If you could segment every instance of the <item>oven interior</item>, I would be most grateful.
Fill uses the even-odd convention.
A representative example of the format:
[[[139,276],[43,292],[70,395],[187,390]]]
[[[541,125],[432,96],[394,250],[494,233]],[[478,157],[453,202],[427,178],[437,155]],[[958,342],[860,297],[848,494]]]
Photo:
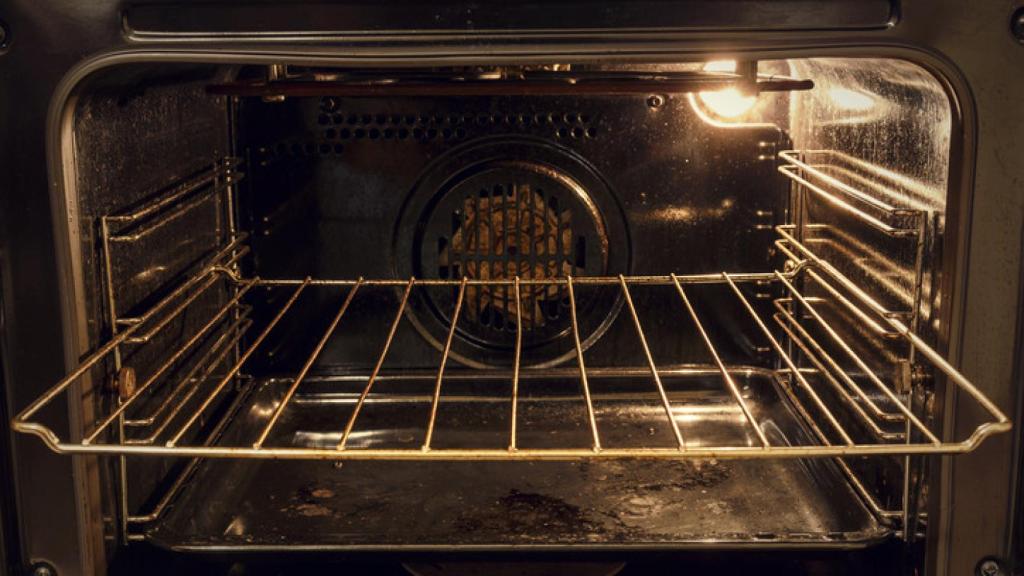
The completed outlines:
[[[81,82],[69,106],[63,139],[68,231],[78,258],[79,317],[90,351],[116,339],[104,360],[82,370],[71,405],[89,425],[66,433],[83,447],[118,445],[118,457],[100,456],[96,474],[114,540],[194,553],[435,551],[756,549],[783,548],[845,550],[918,537],[927,529],[928,450],[836,452],[841,447],[941,445],[941,401],[949,377],[921,345],[940,345],[948,327],[943,306],[945,218],[954,123],[950,97],[939,80],[914,64],[893,59],[812,58],[753,62],[629,63],[374,69],[285,65],[130,64],[104,69]]]

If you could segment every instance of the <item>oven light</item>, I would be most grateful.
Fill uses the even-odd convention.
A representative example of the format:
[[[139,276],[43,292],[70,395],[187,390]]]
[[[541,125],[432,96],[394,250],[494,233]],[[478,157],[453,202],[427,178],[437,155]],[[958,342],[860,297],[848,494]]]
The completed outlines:
[[[724,89],[724,90],[709,92],[699,92],[700,99],[710,110],[715,115],[721,118],[734,118],[743,115],[751,109],[756,101],[756,96],[743,95],[740,91],[734,88]]]
[[[727,119],[735,118],[744,114],[750,110],[756,102],[757,97],[753,95],[746,95],[734,88],[724,89],[724,90],[700,92],[699,97],[702,103],[718,118]],[[702,68],[709,72],[736,72],[736,62],[731,60],[709,61]]]
[[[836,87],[828,89],[828,96],[839,109],[854,111],[866,111],[875,107],[876,102],[874,97],[862,91]]]

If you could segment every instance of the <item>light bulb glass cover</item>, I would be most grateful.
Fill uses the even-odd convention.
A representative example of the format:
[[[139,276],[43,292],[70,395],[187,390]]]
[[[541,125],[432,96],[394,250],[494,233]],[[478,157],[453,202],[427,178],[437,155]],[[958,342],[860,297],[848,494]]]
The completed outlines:
[[[714,116],[724,119],[732,119],[743,115],[753,107],[757,100],[756,95],[745,95],[735,88],[728,88],[723,90],[699,92],[699,98]],[[736,61],[732,60],[707,61],[702,70],[709,72],[720,72],[731,73],[736,71]]]

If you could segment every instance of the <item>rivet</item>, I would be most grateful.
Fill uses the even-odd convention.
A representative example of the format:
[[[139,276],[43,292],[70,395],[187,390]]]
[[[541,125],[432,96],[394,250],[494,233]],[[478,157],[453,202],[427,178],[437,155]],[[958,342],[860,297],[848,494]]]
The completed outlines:
[[[1004,576],[1006,573],[999,561],[993,558],[986,558],[979,562],[976,572],[979,576]]]

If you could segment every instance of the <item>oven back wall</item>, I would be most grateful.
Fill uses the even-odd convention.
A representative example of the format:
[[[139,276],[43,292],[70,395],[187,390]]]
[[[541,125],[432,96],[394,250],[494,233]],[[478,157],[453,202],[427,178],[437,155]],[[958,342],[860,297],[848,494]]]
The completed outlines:
[[[245,222],[251,227],[256,274],[265,278],[460,278],[493,278],[760,271],[772,269],[772,225],[784,221],[788,186],[777,176],[772,151],[786,148],[786,135],[771,125],[719,128],[699,119],[685,95],[656,100],[638,95],[617,97],[372,98],[299,98],[276,103],[247,98],[239,105],[240,150],[248,150],[252,170],[240,202]],[[469,288],[453,353],[472,364],[497,365],[510,363],[516,314],[508,295]],[[411,323],[398,332],[387,366],[429,369],[437,361],[436,343],[445,341],[453,297],[452,290],[418,288],[410,299]],[[319,359],[325,369],[373,365],[397,305],[396,297],[353,308]],[[541,364],[571,357],[573,346],[568,330],[567,293],[557,288],[550,293],[525,293],[522,315],[526,363]],[[696,330],[682,329],[686,311],[670,291],[633,290],[656,356],[709,362]],[[579,287],[578,294],[582,337],[610,328],[589,353],[624,362],[635,339],[631,323],[614,321],[620,291]],[[288,346],[321,333],[309,327],[326,319],[294,314],[295,320],[271,337],[283,347],[271,369],[292,368],[305,357],[288,355]],[[747,364],[757,356],[725,326],[716,326],[728,360]],[[320,302],[307,308],[312,315],[334,304]],[[322,291],[320,298],[337,298],[339,293]],[[658,312],[679,309],[679,316]]]

